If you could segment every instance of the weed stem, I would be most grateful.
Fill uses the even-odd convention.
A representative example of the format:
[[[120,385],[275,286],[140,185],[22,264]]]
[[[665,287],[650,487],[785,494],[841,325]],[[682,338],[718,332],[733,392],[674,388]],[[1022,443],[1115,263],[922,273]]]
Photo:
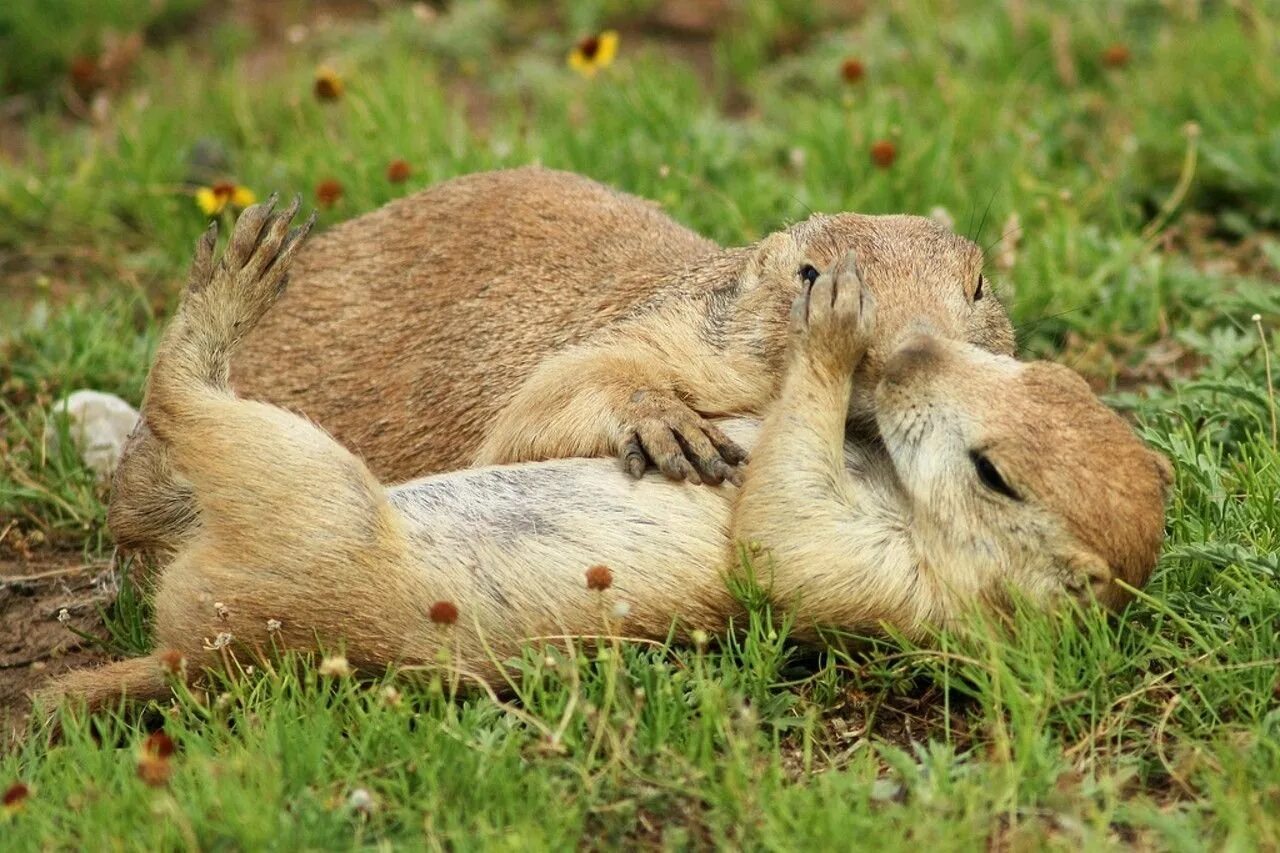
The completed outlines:
[[[1269,405],[1270,423],[1270,435],[1273,448],[1277,447],[1277,409],[1268,342],[1264,327],[1261,321],[1261,315],[1255,313],[1251,318],[1258,331],[1264,356],[1265,373]]]

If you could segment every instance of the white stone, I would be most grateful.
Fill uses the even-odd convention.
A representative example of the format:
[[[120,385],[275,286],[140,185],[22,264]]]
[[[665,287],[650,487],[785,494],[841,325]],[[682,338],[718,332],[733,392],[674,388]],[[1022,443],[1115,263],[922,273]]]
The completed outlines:
[[[140,413],[124,400],[112,394],[90,390],[77,390],[53,406],[53,415],[45,427],[45,440],[52,447],[56,447],[59,439],[58,416],[65,415],[67,423],[67,434],[86,466],[101,479],[109,478],[118,464],[126,442],[138,421]]]

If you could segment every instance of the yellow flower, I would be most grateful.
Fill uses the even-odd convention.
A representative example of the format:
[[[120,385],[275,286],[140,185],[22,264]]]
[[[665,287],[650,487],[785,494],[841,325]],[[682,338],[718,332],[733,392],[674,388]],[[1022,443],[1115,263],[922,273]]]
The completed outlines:
[[[581,39],[567,57],[568,66],[586,77],[592,77],[601,69],[610,65],[616,56],[619,39],[618,33],[612,29]]]
[[[316,70],[313,89],[316,99],[323,101],[335,101],[340,99],[344,93],[345,89],[344,81],[332,68],[322,67]]]
[[[196,192],[195,199],[198,206],[206,216],[213,216],[222,212],[228,204],[238,208],[244,208],[255,203],[256,197],[254,193],[246,187],[238,185],[232,182],[218,182],[211,186],[199,188]]]

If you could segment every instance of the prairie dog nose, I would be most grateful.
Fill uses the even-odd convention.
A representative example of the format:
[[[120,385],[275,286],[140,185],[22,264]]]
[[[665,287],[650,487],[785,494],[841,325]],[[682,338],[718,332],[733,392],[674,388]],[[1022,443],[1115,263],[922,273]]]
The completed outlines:
[[[890,357],[885,367],[884,377],[891,382],[900,383],[921,372],[938,369],[942,361],[943,354],[941,345],[936,337],[922,332],[915,332],[907,336]]]

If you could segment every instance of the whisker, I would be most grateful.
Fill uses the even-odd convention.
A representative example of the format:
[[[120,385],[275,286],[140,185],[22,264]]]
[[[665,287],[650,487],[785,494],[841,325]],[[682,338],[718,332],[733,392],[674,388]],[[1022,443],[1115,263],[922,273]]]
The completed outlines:
[[[1019,223],[1012,226],[992,242],[983,248],[983,253],[984,257],[995,247],[1001,244],[1011,235],[1022,230],[1022,225]]]
[[[1043,325],[1048,322],[1101,304],[1102,299],[1089,301],[1063,311],[1042,315],[1035,320],[1015,330],[1015,336],[1019,344],[1023,343],[1028,337]]]
[[[804,202],[796,195],[788,192],[788,197],[801,207],[805,209],[810,216],[815,215],[816,212]]]
[[[979,223],[978,230],[973,238],[976,243],[981,236],[983,231],[995,197],[998,192],[998,188],[993,188],[982,217]]]

